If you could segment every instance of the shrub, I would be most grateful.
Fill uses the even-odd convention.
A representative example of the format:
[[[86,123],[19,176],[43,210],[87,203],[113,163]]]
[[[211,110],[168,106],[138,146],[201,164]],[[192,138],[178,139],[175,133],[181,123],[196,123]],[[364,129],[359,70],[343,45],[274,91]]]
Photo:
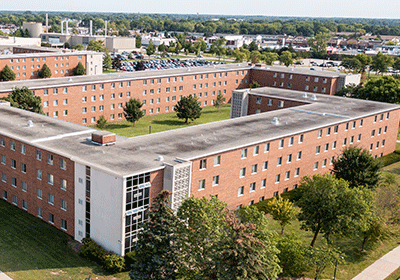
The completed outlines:
[[[132,251],[133,252],[129,252],[125,254],[125,265],[127,270],[130,270],[131,269],[131,265],[135,263],[136,263],[137,259],[136,261],[135,253]]]
[[[84,238],[82,241],[83,245],[80,254],[85,257],[100,264],[102,264],[104,261],[106,253],[106,250],[99,245],[90,238]]]
[[[105,259],[103,265],[104,269],[109,272],[112,273],[116,273],[121,272],[124,270],[125,266],[125,262],[124,258],[120,256],[115,254],[110,254],[112,255],[107,254],[106,256],[105,254]]]

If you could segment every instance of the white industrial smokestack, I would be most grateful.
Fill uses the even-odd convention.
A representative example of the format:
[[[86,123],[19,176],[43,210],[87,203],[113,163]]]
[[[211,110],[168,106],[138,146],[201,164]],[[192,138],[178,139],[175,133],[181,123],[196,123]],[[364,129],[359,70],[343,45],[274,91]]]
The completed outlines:
[[[92,20],[90,20],[90,26],[89,35],[92,36]]]
[[[105,37],[107,37],[107,21],[105,21]]]
[[[61,21],[61,34],[64,34],[64,21]]]
[[[68,21],[66,21],[66,34],[68,35],[69,34],[68,29]]]
[[[46,12],[46,33],[48,33],[48,15]]]

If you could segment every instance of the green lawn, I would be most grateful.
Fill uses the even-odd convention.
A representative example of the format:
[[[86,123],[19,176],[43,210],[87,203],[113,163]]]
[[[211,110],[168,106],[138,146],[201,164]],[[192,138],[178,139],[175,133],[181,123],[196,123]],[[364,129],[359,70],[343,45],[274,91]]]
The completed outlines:
[[[399,280],[400,278],[400,268],[399,268],[390,275],[386,278],[384,279],[387,280]]]
[[[103,129],[123,136],[130,137],[148,134],[151,125],[151,133],[159,132],[174,129],[180,128],[217,121],[229,119],[230,115],[230,104],[226,104],[218,110],[214,106],[203,107],[201,117],[192,122],[185,124],[183,120],[177,118],[175,112],[156,115],[146,116],[139,120],[134,126],[130,123],[126,121],[114,122],[107,123],[106,127]]]
[[[60,279],[84,279],[91,275],[91,279],[129,279],[127,272],[114,275],[109,275],[103,271],[101,267],[94,263],[81,257],[66,245],[72,238],[63,232],[44,222],[22,210],[0,199],[0,270],[15,280]]]

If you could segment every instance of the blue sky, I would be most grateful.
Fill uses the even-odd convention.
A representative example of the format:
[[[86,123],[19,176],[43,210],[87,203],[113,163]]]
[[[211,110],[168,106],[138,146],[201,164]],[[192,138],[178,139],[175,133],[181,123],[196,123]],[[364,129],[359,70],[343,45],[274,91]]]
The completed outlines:
[[[105,0],[31,0],[0,0],[0,4],[1,10],[62,11],[68,11],[113,12],[152,13],[206,14],[245,15],[284,16],[336,17],[379,18],[400,18],[400,0],[307,0],[275,0],[273,1],[267,0],[236,1],[238,0],[225,1],[209,0],[185,1],[181,0],[173,1],[149,0],[136,1],[128,0],[119,0],[115,1]]]

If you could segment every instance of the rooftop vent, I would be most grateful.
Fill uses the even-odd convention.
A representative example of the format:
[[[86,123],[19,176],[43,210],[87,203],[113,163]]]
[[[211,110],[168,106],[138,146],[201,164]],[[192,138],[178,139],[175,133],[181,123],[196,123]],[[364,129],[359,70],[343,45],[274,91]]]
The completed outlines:
[[[68,78],[67,81],[71,82],[72,80],[72,78]]]
[[[311,100],[317,100],[317,98],[315,94],[313,94],[311,98]]]
[[[115,144],[116,140],[116,134],[105,131],[98,131],[93,133],[92,134],[91,141],[96,144],[99,145],[104,145],[106,146]]]
[[[164,157],[160,155],[159,157],[158,155],[157,161],[164,161]]]
[[[27,125],[27,127],[33,127],[33,123],[32,120],[28,120]]]
[[[279,124],[279,120],[278,117],[274,117],[271,123],[272,124],[278,125]]]
[[[302,97],[305,98],[307,98],[307,93],[304,93]]]

